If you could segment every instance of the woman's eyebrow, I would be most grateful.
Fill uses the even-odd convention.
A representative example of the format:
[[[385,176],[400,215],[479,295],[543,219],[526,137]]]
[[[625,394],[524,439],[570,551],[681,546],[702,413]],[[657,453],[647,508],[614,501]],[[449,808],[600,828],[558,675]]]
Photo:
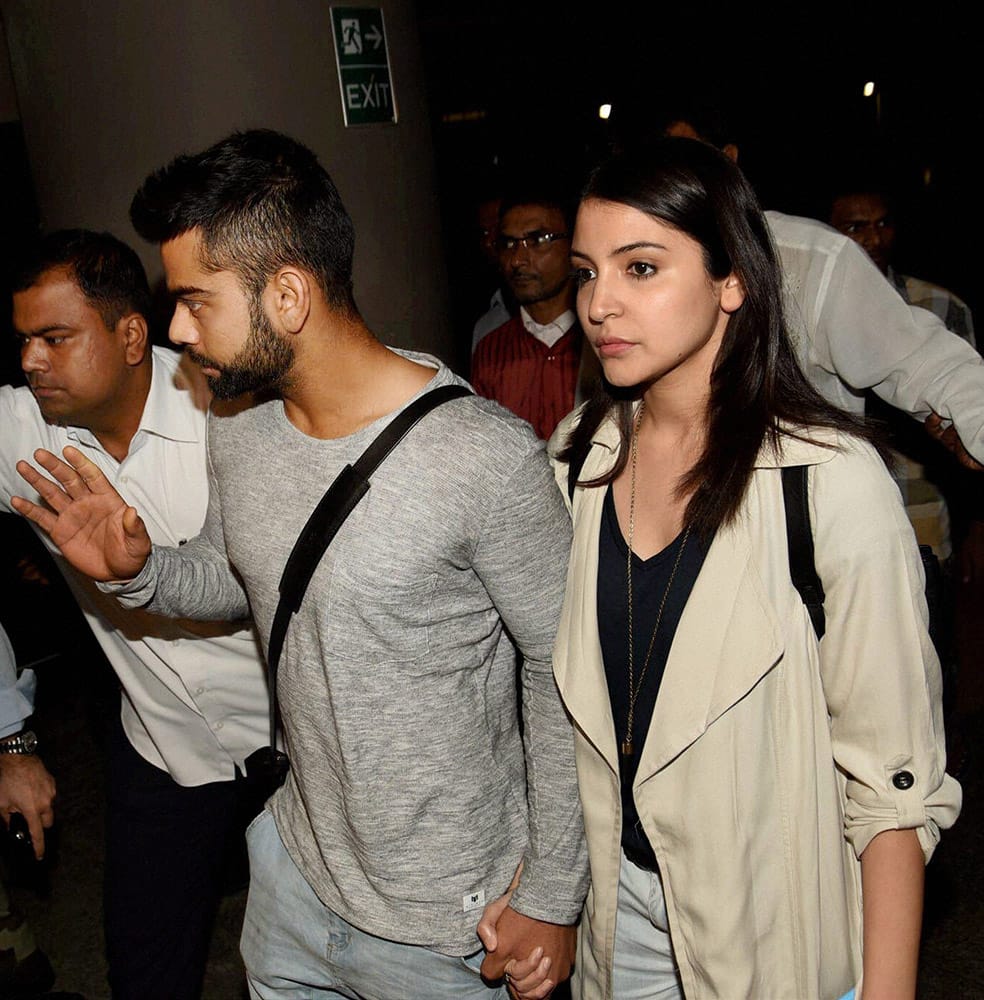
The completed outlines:
[[[621,255],[627,253],[633,252],[640,249],[647,249],[668,250],[665,245],[649,241],[640,241],[628,244],[611,251],[613,256]]]

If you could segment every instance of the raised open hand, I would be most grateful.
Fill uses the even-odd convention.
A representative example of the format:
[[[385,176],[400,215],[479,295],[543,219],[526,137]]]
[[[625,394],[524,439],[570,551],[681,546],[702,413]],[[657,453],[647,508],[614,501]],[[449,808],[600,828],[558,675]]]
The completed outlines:
[[[47,506],[40,506],[20,497],[13,497],[11,502],[14,509],[44,530],[70,563],[81,572],[99,581],[131,579],[141,571],[151,551],[151,541],[143,522],[134,508],[127,505],[98,467],[74,447],[66,447],[63,452],[65,462],[44,449],[36,451],[33,459],[57,481],[48,480],[26,461],[17,462],[17,471],[44,500]]]

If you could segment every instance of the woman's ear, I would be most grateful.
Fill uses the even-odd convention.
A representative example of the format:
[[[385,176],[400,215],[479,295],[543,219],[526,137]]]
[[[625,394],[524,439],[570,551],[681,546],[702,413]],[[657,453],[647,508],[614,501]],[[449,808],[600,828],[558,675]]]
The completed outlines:
[[[740,279],[732,272],[724,281],[721,288],[720,304],[723,311],[730,314],[736,311],[743,303],[745,296],[745,291]]]

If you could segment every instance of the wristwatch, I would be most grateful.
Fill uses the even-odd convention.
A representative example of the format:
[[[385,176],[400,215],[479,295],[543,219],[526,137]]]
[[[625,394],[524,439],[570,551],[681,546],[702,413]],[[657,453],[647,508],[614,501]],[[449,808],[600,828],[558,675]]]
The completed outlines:
[[[38,747],[38,740],[34,732],[30,730],[26,730],[0,741],[0,754],[25,755],[33,755],[37,753]]]

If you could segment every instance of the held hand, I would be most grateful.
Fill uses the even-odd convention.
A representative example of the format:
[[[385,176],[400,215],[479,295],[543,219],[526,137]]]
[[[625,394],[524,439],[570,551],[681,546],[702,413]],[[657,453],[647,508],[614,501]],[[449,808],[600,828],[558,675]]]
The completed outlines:
[[[514,1000],[542,1000],[550,995],[557,984],[548,976],[552,960],[542,954],[542,947],[537,946],[526,961],[512,960],[506,966],[506,977],[507,991]]]
[[[508,988],[510,995],[518,1000],[540,1000],[551,993],[556,984],[548,975],[552,960],[543,954],[543,947],[537,946],[524,962],[514,958],[506,963],[504,971],[508,978]],[[478,935],[487,952],[495,952],[498,946],[497,923],[507,908],[514,890],[518,884],[523,866],[521,862],[508,889],[509,890],[485,908],[477,929]]]
[[[35,451],[34,459],[58,482],[52,482],[23,460],[17,464],[18,472],[46,502],[46,508],[19,497],[13,497],[11,502],[14,509],[44,530],[70,563],[81,572],[99,581],[131,579],[139,573],[150,554],[151,540],[138,513],[123,500],[96,465],[75,448],[67,447],[63,451],[65,462],[46,450]]]
[[[20,813],[26,820],[31,837],[36,858],[41,861],[45,851],[44,829],[52,826],[54,820],[53,803],[56,792],[55,780],[38,757],[1,754],[0,759],[0,816],[8,826],[11,814]]]
[[[486,908],[479,926],[479,934],[488,953],[482,965],[482,975],[493,981],[508,974],[510,991],[521,1000],[541,1000],[549,995],[556,985],[569,977],[575,955],[575,928],[534,919],[519,913],[507,904],[511,891]]]
[[[953,425],[943,426],[943,418],[934,412],[926,420],[924,425],[928,434],[947,448],[964,467],[976,471],[984,470],[984,465],[975,460],[962,443]]]
[[[477,929],[477,933],[484,947],[487,952],[494,952],[497,947],[496,924],[509,904],[512,895],[519,882],[523,867],[523,863],[521,861],[509,886],[505,893],[485,907]]]

